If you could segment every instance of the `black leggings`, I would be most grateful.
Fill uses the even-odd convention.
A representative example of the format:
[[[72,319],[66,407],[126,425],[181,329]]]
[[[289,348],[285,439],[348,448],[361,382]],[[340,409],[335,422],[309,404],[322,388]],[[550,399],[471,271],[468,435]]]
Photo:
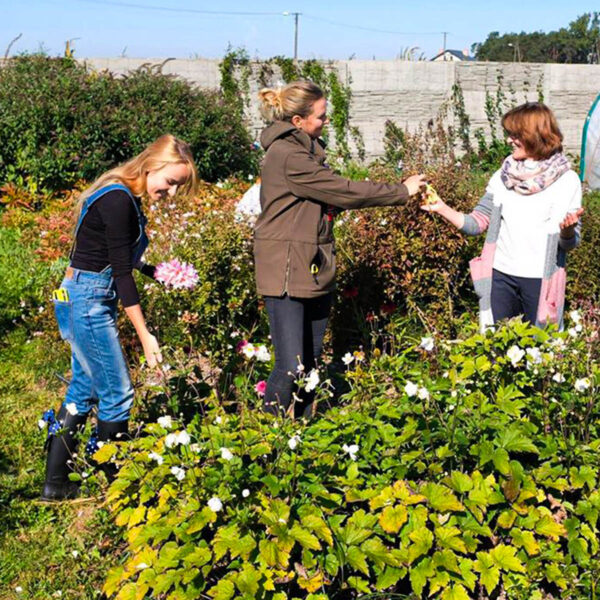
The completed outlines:
[[[491,301],[492,314],[495,322],[520,315],[524,315],[524,321],[528,321],[532,324],[536,323],[538,306],[542,282],[542,278],[527,278],[508,275],[493,269]]]
[[[323,341],[332,301],[332,293],[323,296],[307,299],[301,298],[265,296],[265,301],[269,319],[271,337],[275,352],[275,366],[268,379],[265,395],[265,411],[274,414],[285,412],[290,405],[293,393],[296,387],[295,381],[299,363],[303,364],[306,375],[315,367],[322,350]],[[310,415],[314,394],[303,391],[297,393],[303,404],[295,409],[298,414]]]

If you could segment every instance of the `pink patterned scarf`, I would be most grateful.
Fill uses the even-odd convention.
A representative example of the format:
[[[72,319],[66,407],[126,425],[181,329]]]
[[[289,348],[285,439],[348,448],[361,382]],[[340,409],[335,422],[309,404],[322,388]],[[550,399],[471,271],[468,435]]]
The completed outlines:
[[[549,158],[545,160],[537,161],[529,159],[523,160],[517,160],[510,156],[506,158],[501,168],[501,178],[506,188],[523,195],[529,195],[537,193],[548,187],[553,183],[563,174],[570,169],[570,164],[564,153],[560,152],[553,155]]]

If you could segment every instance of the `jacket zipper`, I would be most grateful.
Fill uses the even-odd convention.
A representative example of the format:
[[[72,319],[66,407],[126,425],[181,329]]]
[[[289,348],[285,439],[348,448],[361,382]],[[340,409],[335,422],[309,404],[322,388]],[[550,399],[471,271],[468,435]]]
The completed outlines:
[[[290,261],[290,248],[291,244],[288,242],[287,258],[286,263],[286,268],[285,279],[283,295],[288,294],[289,271]]]

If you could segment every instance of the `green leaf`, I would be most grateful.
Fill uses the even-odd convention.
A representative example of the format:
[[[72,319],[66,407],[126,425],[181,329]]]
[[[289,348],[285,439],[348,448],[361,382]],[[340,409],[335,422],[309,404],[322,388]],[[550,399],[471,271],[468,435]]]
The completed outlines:
[[[510,475],[510,462],[509,455],[506,449],[502,448],[498,448],[493,452],[492,459],[493,463],[495,467],[498,471],[504,475]]]
[[[469,600],[469,596],[464,586],[460,584],[456,584],[451,587],[445,588],[441,595],[441,600]]]
[[[431,558],[425,558],[416,565],[411,566],[409,572],[409,576],[412,588],[417,597],[421,597],[423,589],[425,586],[429,578],[434,576],[435,572]]]
[[[435,529],[435,535],[439,543],[443,547],[458,551],[463,553],[467,553],[467,549],[464,542],[460,537],[461,533],[460,529],[453,527],[439,527]]]
[[[367,540],[361,545],[361,549],[370,560],[378,566],[381,567],[385,564],[393,566],[398,566],[398,562],[390,551],[383,543],[381,539],[377,537],[372,538]]]
[[[321,550],[321,545],[317,537],[305,529],[296,524],[292,528],[289,532],[290,536],[302,545],[303,547],[314,550]]]
[[[495,564],[493,559],[488,553],[480,552],[477,555],[477,559],[474,564],[474,569],[480,573],[480,582],[486,589],[489,596],[497,586],[500,579],[500,568]]]
[[[578,469],[574,467],[569,470],[572,488],[578,489],[583,488],[586,484],[591,491],[595,488],[596,478],[596,471],[591,467],[587,465],[584,465]]]
[[[529,556],[533,556],[539,553],[540,550],[539,545],[535,537],[531,531],[522,530],[514,528],[509,532],[516,546],[524,548]]]
[[[208,594],[215,600],[230,600],[234,596],[235,592],[235,586],[233,582],[229,580],[221,579],[218,584],[214,586],[208,590]]]
[[[511,509],[507,509],[500,514],[497,521],[498,526],[506,529],[510,529],[514,523],[518,515],[515,511]]]
[[[517,549],[513,547],[501,544],[493,548],[489,553],[495,565],[505,571],[525,572],[525,568],[519,559],[515,556]]]
[[[215,561],[219,561],[230,549],[236,548],[240,537],[238,526],[235,523],[228,526],[223,526],[218,529],[213,539],[213,548],[215,559]]]
[[[371,591],[368,581],[359,577],[353,576],[348,578],[348,584],[354,589],[365,594],[369,594]]]
[[[406,574],[406,570],[404,569],[395,568],[388,566],[379,576],[376,583],[376,589],[379,591],[387,589],[395,585]]]
[[[525,435],[520,429],[518,425],[513,424],[502,430],[500,434],[497,438],[498,445],[509,452],[528,452],[538,454],[538,450],[530,438]]]
[[[262,577],[261,573],[256,568],[249,564],[246,564],[243,569],[238,575],[235,580],[235,584],[240,592],[248,595],[252,597],[256,597],[259,582]]]
[[[430,550],[433,544],[433,533],[425,527],[412,531],[409,535],[410,540],[414,543],[409,546],[409,563],[413,563],[416,559],[425,554]]]
[[[358,466],[356,462],[353,462],[348,468],[346,474],[346,476],[349,481],[353,481],[357,479],[359,475],[359,470]]]
[[[301,524],[305,527],[310,530],[329,545],[333,545],[333,539],[331,531],[323,519],[317,515],[309,514],[301,518]]]
[[[327,553],[325,560],[325,568],[328,574],[334,577],[337,575],[340,565],[339,561],[336,555],[331,553]]]
[[[588,544],[586,540],[580,537],[572,538],[568,543],[568,548],[569,552],[575,559],[580,566],[585,567],[589,564],[590,556],[588,550]]]
[[[365,555],[359,548],[355,546],[351,546],[348,550],[346,556],[349,564],[354,568],[362,572],[368,576],[369,574],[369,570]]]
[[[447,512],[460,511],[464,510],[463,506],[458,500],[450,488],[439,484],[429,483],[422,487],[420,491],[427,499],[431,507],[435,510],[443,513]]]
[[[379,523],[383,530],[389,533],[397,533],[408,520],[408,512],[406,507],[402,505],[399,505],[394,507],[390,506],[385,507],[379,517]]]
[[[133,511],[129,519],[128,523],[128,527],[130,528],[142,522],[146,514],[146,508],[144,505],[140,505]]]
[[[469,476],[461,472],[457,471],[452,471],[450,478],[450,485],[456,492],[461,493],[465,493],[469,491],[473,488],[473,482]]]

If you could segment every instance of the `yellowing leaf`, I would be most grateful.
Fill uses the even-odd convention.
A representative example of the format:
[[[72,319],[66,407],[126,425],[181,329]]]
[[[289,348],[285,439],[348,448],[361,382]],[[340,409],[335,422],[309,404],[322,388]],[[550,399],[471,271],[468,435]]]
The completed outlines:
[[[516,547],[523,547],[529,556],[533,556],[539,553],[540,550],[539,545],[532,532],[515,528],[511,530],[510,534]]]
[[[506,529],[510,529],[514,523],[517,516],[517,514],[513,509],[509,509],[502,512],[499,516],[497,522],[498,526]]]
[[[402,505],[400,505],[393,507],[388,505],[379,516],[379,523],[383,530],[389,533],[397,533],[408,520],[408,512],[406,507]]]
[[[412,567],[409,571],[409,576],[412,588],[417,597],[421,597],[423,589],[429,578],[434,576],[435,572],[431,559],[427,558],[421,561],[418,565]]]
[[[136,508],[132,513],[129,519],[128,523],[128,527],[132,527],[142,522],[144,519],[146,512],[146,506],[142,505]]]
[[[310,578],[298,577],[297,582],[300,587],[306,590],[310,593],[315,592],[323,586],[324,578],[323,580],[323,575],[320,571]]]
[[[101,448],[94,453],[93,457],[95,461],[101,464],[110,461],[117,452],[117,447],[113,444],[104,444]]]
[[[558,523],[549,515],[545,515],[535,524],[535,529],[536,533],[546,536],[554,541],[558,541],[559,537],[566,535],[566,531],[563,525]]]
[[[461,472],[457,471],[452,471],[450,478],[450,484],[455,491],[459,493],[464,493],[470,491],[473,487],[473,482],[469,476]]]
[[[301,524],[330,545],[333,545],[333,538],[330,529],[322,518],[318,516],[309,514],[301,519]]]

